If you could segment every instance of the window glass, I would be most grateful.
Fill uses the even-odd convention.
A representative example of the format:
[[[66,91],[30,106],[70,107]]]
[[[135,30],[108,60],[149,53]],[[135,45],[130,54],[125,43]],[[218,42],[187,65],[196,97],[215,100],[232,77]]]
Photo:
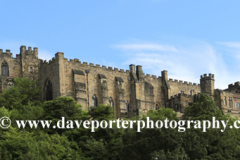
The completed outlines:
[[[3,61],[5,62],[2,62],[1,67],[1,75],[4,76],[8,76],[9,74],[8,66],[7,62]]]
[[[232,97],[229,97],[229,107],[232,108],[233,107],[232,102]]]

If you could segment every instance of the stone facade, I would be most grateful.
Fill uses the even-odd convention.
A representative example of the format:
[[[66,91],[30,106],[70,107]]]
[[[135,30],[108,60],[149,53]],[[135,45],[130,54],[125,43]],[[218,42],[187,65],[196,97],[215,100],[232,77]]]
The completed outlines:
[[[91,64],[93,63],[82,62],[77,59],[71,60],[64,58],[64,54],[61,52],[57,52],[53,58],[48,62],[38,59],[38,48],[31,49],[31,47],[21,46],[19,55],[18,53],[14,59],[9,49],[4,52],[0,49],[0,62],[1,66],[0,85],[0,94],[4,90],[10,88],[14,83],[13,79],[17,77],[27,78],[27,77],[33,80],[37,79],[42,89],[41,92],[41,101],[50,100],[62,96],[68,96],[72,97],[87,110],[92,106],[99,104],[111,105],[114,109],[114,114],[116,118],[125,116],[130,117],[134,115],[145,114],[151,109],[157,109],[162,107],[173,108],[176,112],[181,113],[186,106],[190,105],[198,99],[200,93],[207,93],[213,98],[218,106],[226,113],[239,114],[240,112],[240,105],[236,104],[240,102],[240,82],[237,82],[233,85],[229,85],[228,89],[222,90],[214,89],[214,76],[212,74],[201,76],[199,84],[179,80],[168,79],[167,71],[162,71],[159,77],[143,73],[142,66],[129,65],[130,70],[126,70],[98,65]]]

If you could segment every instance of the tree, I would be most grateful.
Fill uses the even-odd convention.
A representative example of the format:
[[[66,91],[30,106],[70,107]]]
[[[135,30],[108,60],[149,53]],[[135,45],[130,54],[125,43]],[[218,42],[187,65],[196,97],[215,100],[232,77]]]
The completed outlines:
[[[112,119],[114,118],[113,109],[112,107],[108,105],[106,106],[102,104],[100,104],[96,107],[91,107],[89,113],[90,116],[94,119],[99,121],[103,120],[107,120]]]
[[[22,105],[21,109],[17,108],[14,108],[8,112],[10,112],[10,118],[12,122],[15,122],[15,120],[39,120],[43,113],[43,109],[42,105],[37,105],[32,102],[29,101],[27,105]],[[31,132],[34,130],[32,129],[27,125],[24,130],[26,130],[26,129]],[[13,127],[17,127],[17,124],[15,123],[12,124]]]
[[[233,127],[233,121],[237,120],[227,115],[223,115],[222,111],[215,104],[212,98],[205,94],[201,94],[199,100],[192,105],[185,108],[184,113],[182,119],[185,120],[199,120],[201,123],[201,128],[197,129],[193,129],[193,124],[190,129],[187,130],[185,135],[184,140],[183,146],[190,159],[239,159],[240,150],[239,145],[240,147],[239,139],[240,135],[238,129],[229,129],[232,124]],[[222,126],[218,129],[211,128],[207,129],[207,133],[202,131],[203,124],[202,122],[207,120],[212,121],[212,117],[215,117],[216,120],[223,120],[229,122],[224,132],[220,132],[223,128]]]
[[[52,120],[54,119],[61,120],[63,116],[64,117],[67,119],[72,120],[77,119],[75,120],[79,120],[82,118],[83,118],[82,120],[89,119],[87,112],[86,112],[82,110],[82,106],[78,104],[77,103],[72,97],[59,97],[55,99],[50,101],[45,101],[43,104],[44,113],[43,114],[43,118],[46,119]]]
[[[71,148],[71,144],[68,140],[66,136],[61,136],[57,134],[49,135],[43,132],[39,131],[34,133],[30,133],[26,131],[19,131],[18,129],[10,127],[10,128],[8,132],[4,132],[0,137],[0,159],[4,159],[9,160],[13,159],[20,160],[29,160],[33,159],[40,160],[47,160],[70,159],[81,159],[85,156],[81,153],[81,150],[77,149],[75,150]]]
[[[43,115],[41,118],[41,119],[48,120],[52,120],[52,124],[56,124],[60,119],[61,121],[63,116],[67,122],[68,119],[69,120],[83,120],[81,121],[88,120],[89,118],[89,116],[86,111],[82,110],[82,106],[78,104],[77,103],[72,97],[59,97],[55,99],[50,101],[45,101],[43,104]],[[54,133],[56,132],[60,134],[68,130],[54,129],[48,129],[50,130],[45,130],[50,133]]]
[[[146,128],[147,122],[147,118],[145,117],[149,117],[149,119],[153,121],[154,125],[156,121],[163,121],[167,118],[169,121],[174,120],[178,120],[176,113],[174,113],[172,109],[166,108],[168,109],[162,108],[156,111],[152,110],[150,110],[147,115],[148,116],[144,116],[139,120],[143,120],[145,123],[145,128],[142,129],[140,133],[136,132],[136,126],[134,126],[134,129],[126,129],[126,131],[122,138],[123,144],[124,144],[123,148],[121,152],[121,159],[150,159],[158,154],[159,150],[161,150],[165,153],[171,154],[172,151],[174,155],[178,155],[175,152],[179,150],[185,150],[181,147],[183,143],[183,138],[182,138],[184,133],[179,133],[177,129],[166,128],[162,127],[163,128],[157,128],[155,127],[154,129]],[[156,155],[151,155],[154,154]]]
[[[40,102],[36,100],[38,100],[40,92],[40,87],[37,87],[37,80],[33,81],[32,81],[28,78],[18,78],[14,79],[14,86],[10,86],[12,87],[8,90],[5,90],[3,94],[0,97],[0,107],[4,106],[6,108],[10,110],[14,109],[12,108],[21,109],[23,105],[28,105],[29,100],[35,104],[33,105],[41,103]]]
[[[89,130],[87,139],[83,140],[79,143],[82,149],[86,155],[94,159],[118,159],[120,158],[120,154],[123,147],[122,139],[122,135],[123,135],[125,130],[117,128],[117,124],[113,122],[111,130],[110,128],[103,129],[101,128],[95,129],[95,133],[91,133],[90,130]],[[103,120],[109,122],[109,120],[115,120],[114,118],[113,109],[111,106],[107,105],[100,104],[96,107],[91,107],[89,113],[89,114],[93,119],[91,120],[97,120],[99,123]]]
[[[223,118],[223,114],[219,107],[215,105],[215,103],[211,97],[204,93],[202,94],[201,94],[198,101],[192,104],[194,105],[190,106],[189,106],[185,108],[184,113],[182,117],[182,119],[186,119],[207,120],[212,120],[212,117]]]
[[[174,151],[165,153],[164,150],[156,151],[154,151],[151,155],[151,160],[190,160],[190,158],[188,156],[185,152],[184,148],[178,148],[174,150]]]

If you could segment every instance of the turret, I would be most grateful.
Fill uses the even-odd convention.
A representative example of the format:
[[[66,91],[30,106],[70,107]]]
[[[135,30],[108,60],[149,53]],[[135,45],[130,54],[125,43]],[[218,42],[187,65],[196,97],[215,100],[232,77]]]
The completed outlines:
[[[161,72],[162,78],[163,80],[168,81],[168,75],[166,70],[164,70]]]
[[[142,70],[142,66],[141,65],[137,65],[136,70],[137,68],[136,73],[139,80],[142,79],[144,79],[144,75]],[[149,76],[150,76],[150,75],[149,74]]]
[[[35,47],[33,49],[32,51],[32,47],[28,47],[28,49],[25,48],[27,47],[22,45],[20,48],[20,54],[22,57],[22,58],[27,55],[36,55],[34,56],[38,57],[38,49],[39,48]]]
[[[132,64],[130,66],[130,73],[135,73],[135,66],[136,65]]]
[[[202,75],[204,76],[201,75],[200,82],[201,89],[201,93],[206,93],[210,96],[213,97],[214,93],[214,83],[215,79],[214,78],[214,74],[209,74],[207,77],[207,74]]]

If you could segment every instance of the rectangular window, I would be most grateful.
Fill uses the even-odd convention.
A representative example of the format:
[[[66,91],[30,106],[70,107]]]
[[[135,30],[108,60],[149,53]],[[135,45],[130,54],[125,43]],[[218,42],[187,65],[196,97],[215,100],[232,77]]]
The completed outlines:
[[[190,91],[190,95],[192,95],[192,91]]]
[[[184,91],[181,91],[181,94],[184,94]]]
[[[178,111],[179,110],[178,105],[179,104],[175,104],[175,111]]]
[[[31,66],[30,69],[30,73],[33,73],[33,70]]]
[[[232,101],[232,97],[229,97],[229,108],[232,108],[233,106]]]
[[[227,105],[227,99],[225,95],[224,100],[224,105]]]
[[[236,108],[240,108],[240,103],[236,102]]]

